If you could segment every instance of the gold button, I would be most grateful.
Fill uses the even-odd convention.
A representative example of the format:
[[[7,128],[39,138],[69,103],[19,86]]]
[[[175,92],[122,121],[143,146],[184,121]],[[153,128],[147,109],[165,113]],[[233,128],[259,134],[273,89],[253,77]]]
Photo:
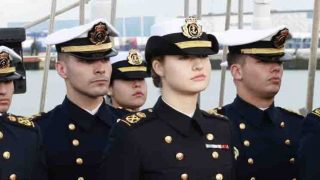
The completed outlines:
[[[10,180],[16,180],[17,178],[16,174],[11,174],[9,177]]]
[[[288,138],[286,141],[285,139],[285,144],[289,146],[290,144],[291,146],[291,142]]]
[[[76,126],[72,123],[71,122],[68,126],[69,130],[73,130],[71,131],[75,130]]]
[[[178,160],[182,160],[184,158],[184,154],[180,152],[176,154],[176,159]]]
[[[79,140],[75,139],[72,141],[73,146],[74,145],[75,146],[79,146]]]
[[[212,156],[214,159],[218,159],[219,155],[218,152],[214,151],[212,154]]]
[[[187,180],[188,178],[188,174],[184,173],[182,174],[181,174],[180,178],[181,176],[181,180]]]
[[[250,180],[256,180],[256,178],[255,177],[251,177]]]
[[[294,180],[296,180],[296,178],[291,179]]]
[[[84,178],[82,177],[78,177],[78,180],[84,180]]]
[[[216,174],[216,180],[223,180],[223,175],[219,173],[220,174]]]
[[[254,162],[255,161],[251,158],[250,159],[249,157],[248,162],[251,166]]]
[[[2,139],[4,135],[3,134],[0,130],[0,139]]]
[[[165,142],[169,144],[172,143],[172,137],[170,136],[165,136],[164,141],[165,139]]]
[[[246,128],[246,125],[243,123],[240,123],[239,127],[242,131],[243,130]]]
[[[214,139],[214,135],[212,133],[208,133],[206,136],[206,138],[210,141]]]
[[[249,147],[250,146],[250,142],[247,140],[246,140],[242,143],[247,147]]]
[[[3,154],[3,158],[6,159],[10,159],[11,154],[10,153],[9,151],[5,151]]]
[[[82,158],[78,158],[77,157],[76,162],[78,165],[82,165],[83,163],[83,159]]]
[[[294,164],[295,162],[295,158],[290,158],[290,160],[289,160],[291,164]]]
[[[280,127],[283,128],[285,127],[285,123],[283,121],[280,123]]]

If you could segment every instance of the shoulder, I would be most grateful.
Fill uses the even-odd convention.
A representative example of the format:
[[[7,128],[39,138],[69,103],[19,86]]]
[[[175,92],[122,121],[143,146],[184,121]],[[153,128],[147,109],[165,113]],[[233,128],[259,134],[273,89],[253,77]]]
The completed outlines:
[[[303,119],[305,117],[298,112],[288,109],[280,107],[277,107],[279,110],[290,116],[291,116],[295,117],[299,119]]]
[[[36,127],[34,123],[31,119],[30,117],[20,116],[12,114],[8,114],[7,118],[5,118],[7,123],[9,123],[9,124],[24,128],[31,129],[36,129]]]
[[[318,118],[320,121],[320,108],[317,108],[312,111],[312,112],[307,115],[307,117],[313,116],[314,117]]]
[[[117,120],[117,124],[122,125],[129,128],[136,128],[141,126],[148,122],[148,119],[150,119],[153,110],[150,108],[148,109],[147,109],[133,113],[131,113]]]

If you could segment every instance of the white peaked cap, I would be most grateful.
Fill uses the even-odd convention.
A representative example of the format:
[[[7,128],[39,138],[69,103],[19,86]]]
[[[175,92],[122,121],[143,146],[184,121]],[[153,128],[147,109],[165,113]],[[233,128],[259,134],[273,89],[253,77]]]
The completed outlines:
[[[11,60],[20,61],[22,60],[21,56],[20,56],[13,50],[5,46],[0,46],[0,53],[3,52],[4,52],[8,53]]]
[[[119,35],[119,32],[109,23],[105,20],[101,18],[100,18],[83,25],[65,29],[60,30],[53,33],[47,36],[46,40],[45,38],[45,43],[48,45],[53,45],[58,44],[69,41],[76,38],[80,38],[87,37],[88,35],[88,31],[90,31],[94,25],[100,22],[102,22],[106,24],[108,29],[109,35],[114,37]]]

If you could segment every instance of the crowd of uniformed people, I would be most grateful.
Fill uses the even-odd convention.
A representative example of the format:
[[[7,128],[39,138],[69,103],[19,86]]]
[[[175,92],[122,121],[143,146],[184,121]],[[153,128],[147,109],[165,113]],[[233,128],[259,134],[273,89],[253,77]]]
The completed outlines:
[[[26,79],[23,62],[21,42],[25,40],[25,30],[21,28],[0,28],[0,180],[7,180],[189,180],[320,180],[320,109],[316,109],[305,117],[299,114],[275,105],[274,99],[280,89],[283,72],[283,64],[287,59],[285,54],[284,45],[290,33],[286,26],[268,27],[268,22],[258,22],[252,29],[228,30],[217,38],[214,34],[207,33],[195,16],[186,19],[172,20],[154,24],[151,28],[151,35],[146,45],[144,56],[136,49],[118,53],[113,46],[112,37],[118,36],[117,30],[109,23],[102,19],[98,19],[87,24],[51,33],[46,39],[47,45],[55,45],[58,54],[55,68],[60,77],[64,79],[66,87],[66,95],[64,101],[53,109],[30,117],[24,117],[8,113],[13,94],[24,93],[26,89]],[[206,89],[210,81],[211,66],[209,56],[218,53],[220,44],[228,46],[227,64],[234,82],[237,94],[232,103],[205,111],[199,108],[198,99],[200,92]],[[153,107],[141,110],[147,96],[146,77],[151,77],[155,86],[160,89],[161,94]]]

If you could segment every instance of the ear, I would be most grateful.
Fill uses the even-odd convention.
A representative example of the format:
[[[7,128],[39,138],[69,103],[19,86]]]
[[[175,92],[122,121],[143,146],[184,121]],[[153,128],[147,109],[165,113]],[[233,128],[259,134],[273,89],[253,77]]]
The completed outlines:
[[[243,67],[239,64],[232,64],[230,67],[230,71],[232,75],[234,80],[242,80],[243,76],[243,72],[242,69]]]
[[[67,77],[67,72],[66,63],[63,61],[57,61],[55,65],[55,67],[58,73],[62,78],[66,79]]]
[[[163,63],[162,63],[158,60],[154,60],[152,63],[152,67],[154,71],[158,76],[162,77],[164,76],[164,72]]]

